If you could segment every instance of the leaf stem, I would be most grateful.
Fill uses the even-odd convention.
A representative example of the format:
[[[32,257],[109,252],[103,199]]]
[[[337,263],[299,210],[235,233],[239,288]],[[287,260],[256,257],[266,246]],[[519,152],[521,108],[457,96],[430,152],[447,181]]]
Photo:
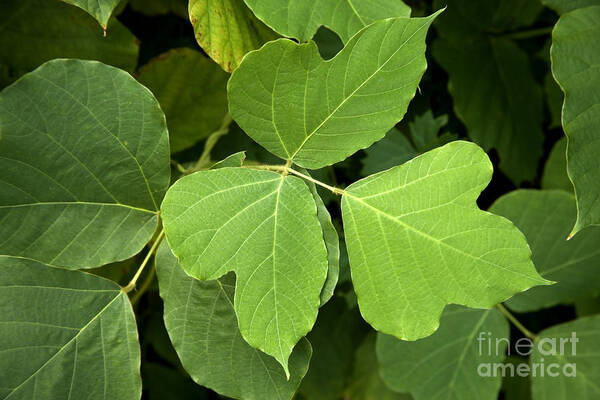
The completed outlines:
[[[222,123],[219,129],[212,133],[206,140],[203,152],[201,156],[193,167],[187,170],[185,173],[188,174],[198,171],[206,167],[210,164],[211,160],[211,153],[214,147],[222,136],[226,135],[229,131],[229,127],[232,121],[231,115],[228,112],[223,119]]]
[[[131,299],[132,306],[133,305],[135,305],[147,290],[148,290],[152,283],[156,274],[156,270],[154,266],[155,265],[151,265],[148,273],[141,285],[139,290],[137,290],[135,294]]]
[[[164,237],[165,232],[163,228],[161,231],[148,252],[145,257],[140,266],[131,280],[123,289],[124,293],[128,293],[136,287],[136,283],[140,276],[144,268],[157,248],[160,243]]]
[[[528,338],[535,341],[537,339],[537,335],[528,330],[520,321],[501,304],[497,304],[496,307],[506,316],[508,320]]]
[[[552,32],[553,27],[545,27],[543,28],[521,31],[514,32],[501,35],[502,37],[516,40],[525,39],[542,36],[549,34]]]
[[[253,169],[257,169],[274,171],[281,172],[285,174],[292,174],[302,178],[313,183],[329,190],[335,194],[342,195],[346,193],[343,189],[334,187],[327,184],[311,177],[311,176],[304,174],[289,167],[291,163],[289,162],[284,165],[249,165],[244,167]]]

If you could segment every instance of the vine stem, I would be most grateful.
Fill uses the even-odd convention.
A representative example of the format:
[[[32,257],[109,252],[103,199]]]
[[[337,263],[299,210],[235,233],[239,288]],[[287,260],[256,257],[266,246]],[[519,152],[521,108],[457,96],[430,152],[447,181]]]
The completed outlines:
[[[132,305],[135,305],[149,288],[151,285],[156,275],[156,271],[155,267],[151,265],[150,268],[151,268],[148,273],[146,277],[142,283],[139,290],[136,291],[135,295],[132,296],[131,301]]]
[[[501,36],[503,37],[518,40],[523,39],[527,39],[535,37],[543,36],[551,33],[553,28],[554,27],[546,27],[542,28],[529,30],[513,32]]]
[[[222,123],[219,129],[211,134],[206,140],[203,152],[201,156],[193,167],[186,171],[185,173],[188,174],[199,171],[207,166],[211,161],[211,154],[212,150],[222,136],[226,135],[229,131],[229,127],[232,121],[233,121],[231,115],[228,113],[223,119]]]
[[[163,228],[159,234],[152,246],[146,255],[140,266],[131,280],[123,289],[124,293],[128,293],[136,287],[136,283],[144,269],[151,257],[154,253],[164,237],[165,232]]]
[[[537,335],[536,335],[529,330],[511,313],[501,304],[497,304],[496,306],[509,320],[513,325],[517,328],[528,338],[534,341],[537,339]]]
[[[308,175],[302,173],[289,167],[291,163],[288,161],[285,166],[277,165],[252,165],[245,166],[246,168],[266,170],[282,172],[282,173],[295,175],[313,183],[329,190],[335,194],[341,195],[345,194],[345,190],[331,186],[325,183],[313,178]]]

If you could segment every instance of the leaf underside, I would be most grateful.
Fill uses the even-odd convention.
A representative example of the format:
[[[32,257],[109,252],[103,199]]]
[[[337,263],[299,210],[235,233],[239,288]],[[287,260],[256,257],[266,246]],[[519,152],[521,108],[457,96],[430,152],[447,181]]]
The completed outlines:
[[[0,222],[0,254],[19,256],[66,268],[90,268],[128,258],[140,251],[149,240],[157,226],[159,205],[169,183],[168,138],[164,116],[152,94],[125,72],[94,61],[68,60],[54,60],[43,65],[0,93]]]
[[[308,169],[317,169],[337,162],[380,139],[403,117],[426,67],[425,52],[426,31],[439,12],[427,18],[397,18],[378,21],[357,33],[332,60],[323,61],[314,42],[300,45],[286,39],[270,42],[257,51],[249,54],[228,82],[229,107],[234,119],[249,136],[272,153]]]
[[[105,30],[106,30],[108,22],[114,10],[117,6],[121,0],[61,0],[78,7],[85,11],[96,19]]]
[[[44,398],[49,399],[112,399],[137,400],[141,397],[140,360],[140,351],[134,313],[128,298],[118,285],[105,279],[86,273],[55,268],[33,261],[4,256],[0,256],[0,324],[3,328],[0,343],[0,369],[2,373],[2,386],[0,390],[0,398],[7,400]]]
[[[252,170],[244,168],[224,168],[192,174],[181,179],[171,187],[162,205],[162,215],[167,240],[182,267],[189,275],[202,280],[219,278],[231,270],[237,275],[234,305],[242,336],[251,345],[276,358],[288,373],[288,358],[294,346],[313,327],[320,302],[320,294],[328,271],[327,252],[313,197],[304,182],[296,177],[284,176],[274,172]]]
[[[362,315],[375,329],[405,340],[415,340],[429,335],[437,329],[441,312],[446,304],[455,303],[477,308],[489,308],[530,287],[549,283],[539,276],[531,261],[531,253],[523,235],[509,220],[481,211],[476,204],[475,200],[491,179],[492,165],[482,149],[472,143],[456,141],[426,153],[402,165],[358,181],[347,188],[342,200],[342,211],[353,281]]]

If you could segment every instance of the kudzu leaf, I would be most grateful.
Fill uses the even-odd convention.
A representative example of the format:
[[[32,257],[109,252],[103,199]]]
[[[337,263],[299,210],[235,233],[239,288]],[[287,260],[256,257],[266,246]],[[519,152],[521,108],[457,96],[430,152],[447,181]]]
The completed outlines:
[[[0,93],[0,235],[0,254],[19,256],[66,268],[90,268],[128,258],[140,251],[153,235],[158,223],[158,207],[169,183],[169,161],[168,136],[164,116],[152,94],[124,71],[93,61],[69,60],[55,60],[46,63]]]
[[[392,390],[411,393],[415,400],[443,399],[478,400],[497,400],[502,380],[500,375],[483,379],[479,374],[479,365],[488,363],[492,366],[503,362],[509,339],[509,324],[497,309],[481,310],[468,309],[458,306],[449,306],[442,315],[439,330],[429,337],[415,342],[401,341],[392,336],[379,334],[377,341],[377,355],[383,380]]]
[[[376,340],[376,336],[375,332],[371,332],[363,342],[356,350],[354,362],[354,368],[346,393],[346,398],[354,400],[413,400],[412,396],[408,394],[394,392],[388,388],[382,380],[380,376],[375,346]]]
[[[267,171],[261,171],[242,168],[225,168],[194,173],[179,180],[170,188],[162,205],[162,217],[168,243],[187,274],[201,280],[215,280],[230,271],[236,272],[235,310],[242,336],[251,345],[276,358],[288,373],[288,358],[294,346],[312,327],[315,321],[327,272],[327,254],[314,200],[307,186],[298,178]]]
[[[455,303],[477,308],[488,308],[530,287],[549,283],[538,275],[531,261],[531,253],[524,236],[510,221],[480,210],[476,204],[477,197],[491,180],[493,168],[486,154],[477,145],[462,141],[456,141],[426,153],[402,165],[363,179],[349,186],[342,197],[342,210],[353,283],[363,317],[377,330],[405,340],[415,340],[432,334],[438,328],[440,315],[446,304]]]
[[[207,390],[194,383],[185,373],[158,363],[145,361],[142,366],[142,377],[144,385],[144,390],[149,400],[209,400],[211,393]]]
[[[138,80],[153,92],[166,116],[169,132],[171,152],[174,153],[192,146],[197,142],[219,129],[224,117],[227,113],[226,86],[228,75],[201,53],[187,48],[173,49],[152,60],[138,71]]]
[[[120,2],[122,0],[61,0],[80,8],[85,11],[97,20],[100,25],[106,30],[108,22],[114,10]]]
[[[502,391],[504,400],[531,400],[531,385],[529,376],[519,376],[518,373],[512,375],[508,373],[503,376]],[[511,367],[516,371],[520,364],[527,364],[527,359],[520,356],[508,356],[504,361],[504,366],[508,365],[509,371]]]
[[[395,17],[410,17],[411,8],[399,0],[317,0],[313,1],[297,0],[244,0],[257,17],[274,30],[283,36],[294,38],[304,42],[310,40],[315,34],[320,26],[325,26],[337,33],[343,42],[347,42],[352,36],[366,26],[378,20]]]
[[[2,331],[0,342],[0,367],[2,374],[0,381],[0,397],[4,399],[33,399],[39,396],[46,399],[109,399],[137,400],[141,397],[140,354],[135,317],[129,299],[117,284],[91,274],[51,267],[34,261],[0,255],[0,324]]]
[[[425,51],[425,39],[428,27],[439,12],[427,18],[397,18],[378,21],[356,34],[334,58],[323,62],[313,41],[303,45],[284,39],[270,42],[257,51],[250,53],[228,82],[229,107],[234,119],[249,136],[272,153],[284,159],[293,160],[299,166],[310,169],[318,169],[342,160],[384,136],[404,115],[408,105],[426,68]]]
[[[334,298],[320,310],[318,318],[314,328],[307,337],[313,347],[313,353],[308,371],[302,382],[298,392],[304,398],[311,400],[338,400],[342,398],[352,370],[354,351],[364,338],[368,327],[361,318],[357,308],[349,309],[344,298],[338,296]]]
[[[555,143],[546,162],[543,173],[541,185],[543,189],[558,189],[570,192],[573,192],[573,186],[567,173],[567,162],[566,158],[567,142],[566,138],[564,137]]]
[[[531,245],[534,263],[542,276],[557,283],[551,286],[535,287],[514,296],[506,303],[516,312],[527,312],[549,307],[562,303],[570,303],[579,297],[600,294],[600,284],[596,278],[600,270],[600,251],[597,246],[600,241],[600,228],[594,227],[587,229],[569,241],[565,240],[576,217],[576,204],[572,194],[564,191],[517,190],[501,197],[491,206],[490,211],[510,219],[525,235]]]
[[[541,0],[542,4],[554,10],[559,14],[563,14],[576,9],[581,8],[597,5],[600,5],[600,0]]]
[[[551,55],[552,61],[552,72],[565,94],[562,119],[563,127],[568,138],[567,155],[569,176],[574,185],[577,202],[577,219],[572,232],[572,236],[588,225],[600,225],[600,189],[598,185],[600,178],[600,168],[598,162],[598,154],[600,150],[600,134],[597,127],[600,122],[600,51],[600,43],[597,39],[600,35],[600,5],[573,11],[561,17],[553,30]]]
[[[306,374],[312,351],[308,341],[302,338],[296,346],[290,358],[290,379],[288,380],[276,360],[249,345],[241,336],[233,306],[234,296],[235,276],[231,273],[216,280],[202,282],[187,275],[178,263],[166,243],[161,243],[156,258],[156,265],[161,296],[164,302],[164,317],[167,330],[184,368],[197,383],[210,388],[227,397],[262,400],[277,399],[291,399],[302,378]]]
[[[564,97],[562,92],[560,88],[557,84],[552,75],[551,70],[544,76],[544,89],[546,100],[550,114],[551,120],[549,128],[557,128],[561,127],[561,123],[562,107]],[[549,50],[548,53],[549,56]]]
[[[3,0],[0,5],[0,60],[21,73],[30,71],[47,61],[57,58],[75,58],[97,60],[132,72],[136,68],[139,49],[136,37],[116,19],[111,20],[109,29],[105,37],[97,22],[82,10],[57,0]]]
[[[317,217],[322,229],[324,242],[327,249],[328,268],[327,277],[320,296],[321,306],[328,302],[332,297],[338,281],[340,268],[339,263],[340,258],[339,239],[337,231],[332,222],[331,217],[322,199],[317,191],[316,184],[306,180],[304,182],[308,187],[317,207]],[[300,172],[310,176],[309,172],[300,168]]]
[[[532,394],[533,400],[564,400],[579,399],[592,400],[600,397],[600,332],[600,315],[582,318],[546,329],[537,336],[530,359],[530,368],[537,368],[537,373],[530,372],[532,386]],[[539,372],[542,367],[545,373]]]
[[[189,16],[194,29],[196,40],[205,52],[227,72],[231,72],[236,69],[246,53],[259,47],[266,42],[277,37],[273,32],[255,17],[242,0],[222,0],[217,2],[209,0],[189,0]]]
[[[468,136],[486,150],[497,149],[500,160],[499,167],[513,182],[531,181],[535,178],[543,149],[544,134],[542,130],[543,106],[542,88],[533,77],[528,56],[514,41],[488,33],[493,26],[494,31],[512,30],[533,20],[541,8],[538,2],[527,0],[503,0],[474,2],[465,0],[452,0],[444,2],[437,3],[448,4],[448,10],[435,25],[441,38],[433,43],[433,56],[449,74],[448,89],[453,98],[455,113],[466,126]]]

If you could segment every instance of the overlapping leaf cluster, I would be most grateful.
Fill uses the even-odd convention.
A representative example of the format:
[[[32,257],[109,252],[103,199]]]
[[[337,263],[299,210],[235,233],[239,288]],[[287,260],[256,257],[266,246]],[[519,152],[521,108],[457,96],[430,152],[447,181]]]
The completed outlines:
[[[553,31],[551,56],[531,57],[519,42],[530,34],[518,32],[538,21],[544,5],[524,0],[434,3],[431,12],[416,18],[402,1],[190,0],[186,17],[204,54],[189,48],[171,49],[138,68],[139,42],[114,15],[122,11],[118,1],[10,1],[1,6],[0,93],[0,350],[0,398],[141,398],[140,349],[136,320],[145,339],[147,323],[133,307],[156,278],[165,310],[150,340],[155,351],[200,384],[230,398],[251,399],[382,399],[495,399],[502,387],[508,395],[510,382],[478,375],[478,364],[504,362],[507,345],[483,356],[475,339],[482,331],[506,344],[513,315],[500,302],[516,312],[532,312],[600,294],[596,281],[600,216],[596,148],[600,110],[599,41],[600,3],[545,1],[561,15]],[[536,343],[581,332],[581,351],[570,355],[550,354],[559,364],[580,363],[578,379],[531,377],[533,399],[564,398],[560,395],[598,396],[596,365],[599,316],[589,316],[533,334],[518,325]],[[536,182],[544,147],[544,82],[534,79],[533,64],[550,60],[552,75],[564,94],[561,124],[568,139],[557,142],[547,161],[539,189],[518,189],[502,196],[485,212],[476,203],[495,172],[486,151],[496,151],[500,171],[516,184]],[[427,36],[434,23],[433,57],[446,72],[453,109],[435,118],[429,104],[407,124],[402,122],[427,70]],[[133,2],[127,7],[147,14],[184,13],[182,2]],[[328,174],[363,156],[358,177],[340,187]],[[180,374],[148,362],[143,375],[169,376],[178,390],[193,386]],[[555,113],[561,98],[550,74],[546,79],[548,109]],[[321,44],[337,34],[343,47],[325,61]],[[548,354],[538,347],[530,356],[532,364]],[[21,51],[10,50],[16,40],[24,42]],[[318,37],[324,26],[333,36]]]

